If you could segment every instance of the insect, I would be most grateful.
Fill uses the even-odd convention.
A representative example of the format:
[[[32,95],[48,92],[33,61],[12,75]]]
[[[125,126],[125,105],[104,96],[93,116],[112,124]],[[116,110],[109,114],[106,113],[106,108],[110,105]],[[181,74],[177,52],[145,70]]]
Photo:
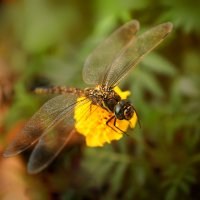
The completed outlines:
[[[38,141],[30,157],[28,165],[28,171],[31,173],[37,173],[46,167],[58,154],[69,140],[73,132],[74,124],[74,110],[78,105],[81,109],[81,106],[89,102],[106,110],[112,114],[111,118],[107,120],[106,125],[115,130],[122,131],[116,124],[116,120],[125,120],[129,121],[136,111],[131,103],[125,99],[122,100],[120,96],[116,93],[114,89],[122,79],[126,77],[130,72],[143,57],[161,43],[172,30],[172,24],[169,22],[161,24],[149,30],[138,36],[136,34],[139,29],[139,22],[135,20],[132,20],[119,28],[109,37],[98,46],[86,60],[83,70],[83,81],[92,86],[84,89],[62,87],[40,88],[35,90],[38,93],[45,93],[60,94],[46,102],[33,116],[28,122],[20,133],[16,137],[4,153],[5,158],[19,154]],[[52,134],[48,133],[54,128],[59,129],[59,134]],[[81,101],[76,100],[81,97],[83,97]],[[114,124],[112,127],[111,125],[114,119]]]

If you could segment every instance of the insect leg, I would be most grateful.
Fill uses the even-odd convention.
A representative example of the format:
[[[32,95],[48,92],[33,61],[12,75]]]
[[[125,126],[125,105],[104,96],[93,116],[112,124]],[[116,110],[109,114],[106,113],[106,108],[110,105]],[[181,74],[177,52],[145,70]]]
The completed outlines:
[[[114,122],[114,126],[123,133],[127,135],[129,135],[127,133],[122,130],[118,127],[116,125],[116,121],[117,119],[115,117]]]
[[[116,120],[115,116],[112,116],[111,118],[107,120],[106,125],[110,127],[110,128],[116,132],[117,132],[113,127],[109,125],[109,122],[113,119],[115,118]]]
[[[116,126],[116,122],[116,118],[117,117],[113,116],[109,119],[108,120],[106,123],[106,125],[107,125],[113,130],[116,132],[118,132],[116,130],[117,129],[121,132],[127,134],[125,132]],[[113,123],[114,127],[116,127],[116,129],[115,129],[111,126],[110,127],[109,123],[113,118],[114,120],[114,125]]]

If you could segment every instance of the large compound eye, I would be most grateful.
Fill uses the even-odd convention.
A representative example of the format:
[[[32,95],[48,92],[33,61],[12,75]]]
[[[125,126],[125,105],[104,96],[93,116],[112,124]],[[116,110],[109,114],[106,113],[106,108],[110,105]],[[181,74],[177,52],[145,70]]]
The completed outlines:
[[[114,112],[117,119],[121,120],[125,119],[124,114],[124,110],[122,105],[118,103],[115,107],[115,108]]]
[[[109,100],[108,98],[107,104],[107,108],[108,106],[109,110],[114,111],[114,107],[116,106],[117,102],[114,98],[110,98]]]
[[[131,106],[126,107],[124,111],[124,116],[126,120],[130,120],[132,117],[134,113],[134,108],[130,105]]]

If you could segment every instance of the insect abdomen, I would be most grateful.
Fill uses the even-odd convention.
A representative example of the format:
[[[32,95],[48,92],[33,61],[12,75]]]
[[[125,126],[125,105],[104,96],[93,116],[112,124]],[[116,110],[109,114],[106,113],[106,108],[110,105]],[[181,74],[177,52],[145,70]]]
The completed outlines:
[[[83,90],[76,88],[65,87],[63,86],[64,87],[60,86],[54,86],[56,87],[42,88],[36,88],[34,91],[35,93],[40,94],[62,94],[73,93],[77,94],[81,96],[84,94],[83,91]]]

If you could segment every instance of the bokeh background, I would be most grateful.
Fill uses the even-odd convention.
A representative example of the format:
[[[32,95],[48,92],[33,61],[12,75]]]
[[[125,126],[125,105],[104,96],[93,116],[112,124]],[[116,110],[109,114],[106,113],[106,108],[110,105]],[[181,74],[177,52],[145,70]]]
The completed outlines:
[[[31,149],[19,156],[7,159],[0,157],[0,199],[17,200],[29,199],[38,200],[58,199],[65,200],[89,199],[95,200],[128,199],[163,199],[167,200],[182,199],[200,199],[200,58],[200,1],[190,0],[91,0],[85,1],[77,0],[71,1],[57,0],[0,0],[0,7],[0,146],[1,153],[30,117],[50,97],[35,95],[31,91],[35,86],[62,85],[85,88],[82,78],[82,68],[87,55],[105,38],[119,26],[132,19],[138,19],[141,24],[141,32],[153,26],[166,21],[171,21],[174,25],[174,29],[171,35],[155,50],[145,58],[121,85],[123,89],[129,89],[132,93],[131,100],[139,113],[142,129],[138,126],[119,141],[101,148],[88,148],[79,139],[75,139],[70,144],[47,169],[36,175],[27,175],[26,168]]]

